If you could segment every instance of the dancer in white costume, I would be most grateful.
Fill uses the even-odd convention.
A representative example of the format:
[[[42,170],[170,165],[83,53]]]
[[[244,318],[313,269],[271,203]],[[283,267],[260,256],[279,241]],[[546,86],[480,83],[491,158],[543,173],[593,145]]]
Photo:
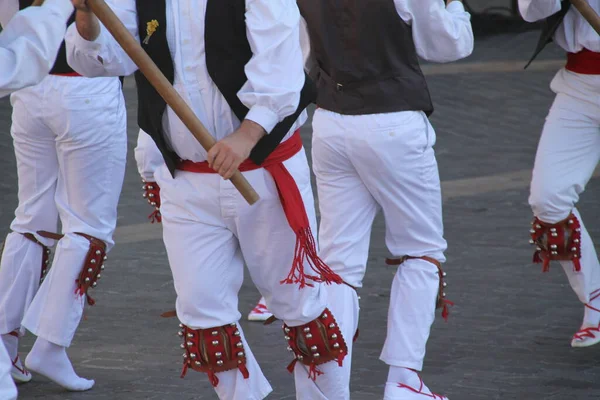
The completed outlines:
[[[447,312],[441,263],[445,261],[440,185],[434,149],[436,135],[427,117],[433,110],[425,78],[421,72],[417,56],[436,62],[449,62],[467,57],[472,52],[474,40],[469,16],[460,1],[447,1],[447,7],[439,0],[365,0],[358,2],[297,0],[309,34],[311,52],[308,58],[308,68],[318,81],[317,109],[313,119],[313,168],[316,175],[321,216],[319,243],[324,261],[349,284],[328,287],[330,308],[337,315],[345,338],[352,337],[357,330],[359,313],[357,293],[350,286],[361,287],[366,268],[372,224],[378,211],[383,210],[386,224],[386,244],[394,258],[387,263],[399,266],[392,283],[386,340],[380,359],[390,366],[384,396],[385,400],[406,400],[447,399],[431,392],[417,374],[422,369],[426,346],[437,305]],[[349,399],[350,363],[345,362],[345,391],[335,398]],[[352,343],[347,343],[351,354]]]
[[[40,7],[32,7],[17,13],[12,19],[11,24],[1,20],[3,29],[0,35],[0,97],[6,96],[12,92],[38,83],[48,74],[54,63],[54,59],[62,41],[66,27],[66,23],[73,10],[71,2],[67,0],[48,0]],[[17,390],[12,379],[13,360],[8,355],[4,345],[0,342],[0,400],[13,400],[17,398]],[[0,16],[4,17],[6,2],[2,0],[0,4]]]
[[[580,327],[571,340],[571,347],[588,347],[600,342],[600,265],[592,239],[584,225],[576,205],[600,160],[600,58],[600,36],[568,1],[552,0],[519,0],[519,7],[524,19],[531,22],[546,19],[546,23],[537,49],[536,56],[551,39],[568,53],[566,66],[559,70],[551,84],[552,91],[557,95],[547,117],[537,150],[531,185],[529,201],[535,217],[531,229],[531,244],[538,246],[533,261],[543,263],[543,271],[548,271],[550,260],[558,260],[566,273],[570,284],[579,299],[584,305],[584,316]],[[600,12],[600,0],[588,0],[589,4],[596,12]]]
[[[123,181],[126,157],[126,117],[121,85],[118,78],[91,79],[82,77],[68,66],[63,45],[48,76],[41,83],[15,92],[11,98],[13,108],[11,134],[13,138],[18,171],[19,203],[3,250],[0,271],[0,334],[14,363],[13,375],[16,380],[27,381],[32,377],[23,367],[18,357],[19,338],[27,329],[38,337],[25,363],[29,369],[47,377],[67,389],[77,391],[90,389],[95,381],[81,378],[75,373],[65,350],[70,345],[82,315],[85,301],[92,305],[93,301],[87,294],[88,289],[96,285],[106,254],[113,246],[112,236],[116,223],[117,204]],[[30,5],[32,0],[3,0],[0,21],[9,27],[17,11]],[[51,269],[49,262],[49,247],[58,241]],[[53,234],[57,229],[59,217],[64,236]],[[74,20],[72,5],[69,22]]]
[[[160,223],[162,219],[160,213],[160,188],[154,176],[155,171],[164,163],[162,155],[149,135],[142,130],[140,130],[138,137],[137,145],[135,149],[135,157],[138,171],[142,179],[142,195],[153,209],[149,217],[152,223],[156,222]],[[271,318],[273,314],[268,311],[264,297],[261,297],[257,304],[249,313],[247,319],[251,321],[263,322]]]
[[[298,129],[306,119],[305,108],[314,97],[314,88],[303,72],[299,35],[299,12],[293,0],[196,0],[181,2],[158,0],[123,0],[110,3],[115,12],[218,142],[207,154],[202,148],[105,29],[88,13],[84,4],[78,5],[77,24],[67,32],[67,47],[71,64],[78,72],[91,76],[126,75],[135,72],[139,104],[138,121],[141,128],[150,135],[163,156],[164,162],[154,174],[160,188],[163,234],[177,294],[176,311],[181,324],[184,354],[184,376],[189,369],[206,373],[221,399],[263,399],[271,390],[239,327],[238,294],[243,278],[244,262],[273,315],[283,320],[288,343],[295,356],[289,368],[298,371],[296,381],[299,388],[311,387],[327,399],[339,390],[339,374],[346,348],[333,314],[327,309],[324,282],[342,282],[319,258],[311,231],[316,225],[313,196],[310,184],[310,173]],[[262,199],[250,207],[227,179],[238,166]],[[311,377],[324,373],[315,384]],[[300,398],[317,399],[301,392]]]

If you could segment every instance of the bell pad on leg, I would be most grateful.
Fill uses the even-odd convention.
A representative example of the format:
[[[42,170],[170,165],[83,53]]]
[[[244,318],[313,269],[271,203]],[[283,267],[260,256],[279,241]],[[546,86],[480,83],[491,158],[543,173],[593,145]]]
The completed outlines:
[[[207,373],[212,385],[216,387],[219,381],[215,374],[219,372],[224,372],[238,368],[246,380],[250,376],[246,367],[246,357],[242,340],[241,335],[236,323],[233,323],[219,327],[204,329],[192,329],[182,324],[180,326],[179,336],[183,338],[183,342],[181,348],[186,351],[183,355],[184,361],[184,365],[181,377],[185,376],[188,368],[201,372]]]
[[[76,293],[80,295],[86,295],[88,304],[91,306],[95,304],[95,300],[89,296],[88,291],[91,288],[95,288],[101,277],[101,273],[104,269],[104,261],[107,259],[106,254],[106,244],[102,241],[94,237],[81,233],[75,233],[85,238],[91,243],[80,274],[76,281],[77,285]]]
[[[297,361],[305,365],[309,366],[309,377],[314,380],[323,373],[317,369],[317,365],[323,364],[330,361],[336,360],[340,366],[348,351],[347,346],[340,329],[335,319],[330,310],[326,308],[322,314],[314,320],[306,324],[295,327],[290,327],[284,324],[283,329],[285,334],[285,338],[288,342],[288,350],[294,353],[295,358],[288,367],[288,371],[292,372]]]
[[[531,236],[530,244],[538,246],[537,247],[533,257],[533,263],[543,263],[543,272],[549,272],[549,264],[551,260],[568,261],[572,261],[574,265],[574,270],[578,272],[581,268],[580,264],[581,252],[581,226],[579,220],[574,214],[570,214],[566,219],[554,224],[549,224],[542,221],[538,218],[534,218],[530,232]]]

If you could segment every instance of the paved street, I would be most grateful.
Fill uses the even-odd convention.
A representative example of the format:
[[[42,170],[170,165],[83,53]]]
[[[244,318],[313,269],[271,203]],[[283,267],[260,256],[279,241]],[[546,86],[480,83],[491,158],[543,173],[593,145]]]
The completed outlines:
[[[527,202],[529,178],[539,134],[553,95],[547,86],[564,57],[556,47],[549,48],[529,70],[522,69],[537,40],[537,31],[483,37],[477,41],[475,54],[457,65],[425,66],[436,108],[432,121],[438,136],[436,148],[443,186],[446,235],[448,242],[448,297],[456,303],[447,324],[440,317],[432,331],[423,378],[432,389],[446,394],[453,400],[515,399],[590,400],[600,398],[600,346],[577,350],[569,348],[570,337],[578,329],[583,311],[558,264],[543,276],[540,266],[532,265],[528,234],[531,215]],[[69,352],[79,374],[96,379],[96,387],[88,393],[69,394],[39,376],[20,388],[20,399],[68,400],[216,399],[205,375],[191,372],[183,380],[179,378],[181,358],[176,320],[160,318],[162,312],[173,308],[175,295],[159,228],[145,219],[151,210],[142,198],[133,155],[136,138],[136,100],[132,77],[125,80],[129,114],[129,146],[127,173],[119,208],[117,242],[95,296],[98,304],[89,309]],[[361,334],[354,350],[352,400],[381,400],[388,367],[378,360],[386,329],[385,324],[393,269],[385,267],[384,223],[380,217],[374,226],[368,272],[361,293]],[[241,321],[249,341],[274,389],[272,399],[294,399],[293,380],[284,368],[290,360],[278,323],[266,326]],[[9,133],[10,107],[7,99],[0,101],[0,169],[0,235],[6,235],[17,200],[16,170]],[[600,180],[592,179],[579,206],[592,236],[600,243]],[[260,296],[246,275],[239,306],[245,316]],[[302,130],[306,146],[310,148],[310,124]],[[32,346],[31,334],[23,340],[23,354]]]

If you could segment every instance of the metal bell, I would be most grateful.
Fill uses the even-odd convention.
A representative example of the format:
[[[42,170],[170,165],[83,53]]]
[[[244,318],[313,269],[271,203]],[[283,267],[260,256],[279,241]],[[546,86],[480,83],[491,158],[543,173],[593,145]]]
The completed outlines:
[[[219,366],[222,366],[224,364],[222,360],[218,360],[216,364]]]
[[[291,346],[287,346],[287,350],[291,352],[293,351],[292,347]]]
[[[318,353],[314,353],[313,356],[315,358],[319,358],[320,356],[320,354]]]
[[[244,357],[244,352],[238,352],[237,355],[239,357]]]
[[[317,351],[317,347],[318,346],[314,345],[312,346],[311,347],[311,351],[315,352]]]
[[[289,336],[285,335],[284,338],[287,342],[288,341],[291,339]]]
[[[308,333],[304,336],[308,339],[311,339],[312,338],[312,334],[310,333]]]
[[[194,337],[193,333],[187,333],[187,337],[189,338],[193,338]]]
[[[333,346],[333,348],[338,349],[340,347],[339,343],[334,343]]]
[[[220,352],[216,352],[215,355],[217,358],[221,358],[222,357],[222,353]]]
[[[234,336],[240,336],[240,333],[237,329],[234,333]]]
[[[328,314],[326,313],[325,312],[322,316],[323,319],[327,319],[328,318]]]
[[[243,348],[243,344],[244,343],[240,342],[236,344],[236,347],[239,348]]]
[[[336,335],[335,333],[331,335],[331,339],[333,339],[334,340],[338,338],[337,333]]]
[[[329,326],[329,328],[333,329],[334,327],[335,329],[335,323],[331,323]]]
[[[96,260],[95,259],[91,259],[93,260],[90,260],[91,265],[92,264],[96,264]]]
[[[304,333],[306,333],[310,332],[310,328],[309,327],[305,327],[303,330]]]
[[[212,340],[212,345],[216,346],[220,343],[216,340],[214,340],[213,342]]]
[[[191,359],[195,359],[197,357],[195,353],[191,353],[190,356]]]
[[[178,331],[178,334],[177,332],[178,336],[183,337],[183,332],[182,331]]]
[[[92,268],[88,268],[87,272],[88,270],[88,273],[92,273],[93,271],[93,269]]]
[[[213,336],[217,336],[218,335],[218,331],[212,331],[211,334]]]

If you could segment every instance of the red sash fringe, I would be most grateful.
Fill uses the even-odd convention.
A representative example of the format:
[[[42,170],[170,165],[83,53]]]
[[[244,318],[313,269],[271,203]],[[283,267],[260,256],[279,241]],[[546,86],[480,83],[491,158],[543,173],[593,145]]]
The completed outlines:
[[[333,272],[318,256],[314,237],[312,233],[303,200],[295,181],[293,177],[285,167],[283,163],[299,152],[302,148],[302,141],[298,130],[289,139],[278,146],[260,166],[249,159],[245,160],[238,169],[243,172],[264,168],[271,174],[275,182],[283,209],[289,224],[297,237],[294,257],[291,272],[280,282],[287,284],[299,283],[301,288],[312,284],[305,282],[309,279],[316,282],[333,283],[341,284],[343,282],[340,276]],[[198,173],[217,173],[208,166],[208,162],[195,162],[183,159],[176,167],[180,170]],[[317,275],[307,274],[304,269],[305,261]]]

